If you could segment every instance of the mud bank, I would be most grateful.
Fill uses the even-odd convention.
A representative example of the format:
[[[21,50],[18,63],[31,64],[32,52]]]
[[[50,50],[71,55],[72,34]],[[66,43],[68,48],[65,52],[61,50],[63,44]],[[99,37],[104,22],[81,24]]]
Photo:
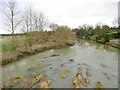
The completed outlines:
[[[40,47],[33,48],[29,50],[24,50],[18,53],[13,55],[14,56],[9,56],[8,58],[8,56],[4,58],[2,58],[2,65],[3,65],[14,62],[20,60],[25,57],[33,55],[38,53],[41,52],[52,49],[57,49],[67,47],[75,45],[73,44],[75,43],[71,43],[67,44],[63,44],[51,45],[44,45]]]

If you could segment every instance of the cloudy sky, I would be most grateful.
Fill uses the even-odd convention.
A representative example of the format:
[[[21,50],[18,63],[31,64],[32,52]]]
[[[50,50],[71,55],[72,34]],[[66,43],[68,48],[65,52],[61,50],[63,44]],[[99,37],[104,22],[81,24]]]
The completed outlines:
[[[19,9],[25,9],[23,8],[29,4],[32,5],[35,10],[39,10],[44,12],[45,15],[49,22],[53,22],[58,24],[61,25],[66,25],[72,28],[75,28],[79,26],[80,25],[87,24],[94,25],[99,22],[101,22],[110,26],[112,26],[112,22],[118,17],[118,1],[120,0],[16,0],[19,4]],[[5,26],[3,25],[4,19],[2,14],[2,10],[0,8],[0,21],[1,19],[0,26],[0,33],[10,33],[4,28]],[[1,0],[2,2],[5,0]]]

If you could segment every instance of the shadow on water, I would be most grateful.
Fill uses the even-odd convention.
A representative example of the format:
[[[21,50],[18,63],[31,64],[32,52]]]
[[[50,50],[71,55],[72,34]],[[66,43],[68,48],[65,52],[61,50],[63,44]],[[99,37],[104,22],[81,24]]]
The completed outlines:
[[[99,43],[98,43],[94,41],[89,40],[85,40],[79,39],[81,40],[78,40],[79,45],[85,46],[88,47],[90,46],[100,50],[104,50],[113,52],[117,52],[115,51],[119,49],[103,44]]]

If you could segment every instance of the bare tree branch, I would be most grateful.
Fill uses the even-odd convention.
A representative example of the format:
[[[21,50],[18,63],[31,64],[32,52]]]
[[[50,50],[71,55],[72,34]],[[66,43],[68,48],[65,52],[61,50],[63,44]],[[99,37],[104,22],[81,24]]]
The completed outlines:
[[[18,18],[19,12],[17,11],[18,7],[17,9],[17,3],[13,1],[9,1],[11,2],[5,2],[1,3],[3,4],[3,12],[6,17],[8,20],[8,21],[5,22],[8,22],[9,20],[9,22],[10,27],[8,27],[10,32],[14,35],[16,29],[19,25],[21,21],[20,19],[19,21],[19,16]],[[7,26],[8,26],[8,25],[7,24]]]

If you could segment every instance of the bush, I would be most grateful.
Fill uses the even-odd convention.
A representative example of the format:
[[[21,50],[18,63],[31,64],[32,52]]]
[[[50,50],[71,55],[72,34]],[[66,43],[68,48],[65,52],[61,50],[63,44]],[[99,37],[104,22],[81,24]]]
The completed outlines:
[[[100,40],[104,42],[109,42],[109,40],[116,38],[120,37],[119,36],[119,34],[115,32],[110,33],[102,34],[98,36],[97,37],[98,42]]]
[[[70,28],[69,28],[65,26],[61,26],[57,27],[55,32],[54,33],[53,40],[58,43],[71,44],[75,42],[75,36]]]
[[[109,42],[109,41],[111,37],[110,35],[105,35],[104,38],[104,42]]]
[[[120,32],[114,32],[113,34],[113,38],[117,39],[120,38]]]

